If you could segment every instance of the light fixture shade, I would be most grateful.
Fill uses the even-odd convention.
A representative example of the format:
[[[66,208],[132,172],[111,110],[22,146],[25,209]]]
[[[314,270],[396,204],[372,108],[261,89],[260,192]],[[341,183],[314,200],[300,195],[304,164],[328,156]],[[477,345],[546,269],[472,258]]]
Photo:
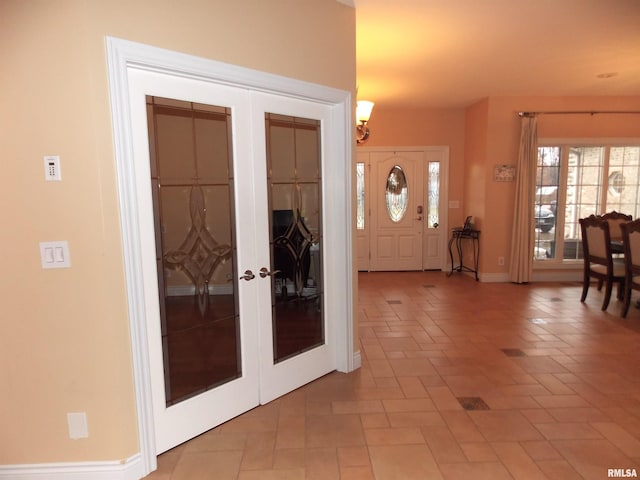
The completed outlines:
[[[375,102],[367,101],[362,101],[357,101],[356,116],[358,123],[364,123],[368,122]]]

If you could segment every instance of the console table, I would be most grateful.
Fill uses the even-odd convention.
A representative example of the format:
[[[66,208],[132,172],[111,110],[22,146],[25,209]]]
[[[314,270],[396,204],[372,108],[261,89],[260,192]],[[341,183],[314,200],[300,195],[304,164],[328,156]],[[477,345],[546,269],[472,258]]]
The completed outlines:
[[[448,245],[449,252],[451,260],[451,270],[448,274],[449,277],[455,271],[461,272],[464,271],[474,273],[476,282],[478,279],[478,265],[480,249],[479,239],[480,231],[478,230],[467,228],[454,228],[452,232]],[[463,259],[463,245],[470,242],[473,249],[473,267],[465,266]],[[454,268],[454,260],[453,249],[456,249],[459,261],[459,265]]]

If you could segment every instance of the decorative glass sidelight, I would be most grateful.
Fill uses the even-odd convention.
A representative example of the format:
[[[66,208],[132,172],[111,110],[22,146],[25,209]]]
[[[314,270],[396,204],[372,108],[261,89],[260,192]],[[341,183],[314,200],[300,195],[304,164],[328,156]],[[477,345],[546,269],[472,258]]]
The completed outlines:
[[[390,171],[387,178],[385,195],[387,212],[391,220],[396,223],[401,221],[407,211],[408,203],[408,193],[407,180],[403,169],[396,164]]]
[[[265,115],[267,146],[267,177],[269,197],[270,225],[270,243],[272,263],[272,309],[274,362],[279,362],[324,344],[322,242],[322,194],[320,121],[268,113]]]
[[[428,162],[427,192],[428,196],[427,217],[427,228],[437,228],[439,225],[439,209],[440,187],[440,161]]]
[[[362,162],[358,162],[356,165],[357,182],[356,183],[357,187],[356,191],[357,201],[357,230],[364,230],[365,226],[365,164]]]
[[[166,405],[170,406],[242,376],[239,331],[239,313],[236,283],[234,279],[235,247],[233,188],[233,168],[231,146],[231,111],[226,108],[156,97],[147,97],[147,105],[151,168],[151,179],[156,241],[156,252],[164,364]]]

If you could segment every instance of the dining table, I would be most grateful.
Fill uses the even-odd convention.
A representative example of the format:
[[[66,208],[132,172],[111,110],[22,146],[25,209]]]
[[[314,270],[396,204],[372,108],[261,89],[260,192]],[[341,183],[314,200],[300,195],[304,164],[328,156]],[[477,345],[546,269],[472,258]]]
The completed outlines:
[[[622,240],[619,240],[615,239],[617,240],[612,240],[610,241],[611,249],[611,253],[614,254],[618,254],[623,255],[624,253],[624,245]]]

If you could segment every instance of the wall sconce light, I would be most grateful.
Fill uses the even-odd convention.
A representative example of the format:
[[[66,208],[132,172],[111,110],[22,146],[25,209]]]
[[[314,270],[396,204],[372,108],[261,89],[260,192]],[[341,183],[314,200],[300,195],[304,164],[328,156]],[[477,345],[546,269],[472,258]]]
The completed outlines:
[[[369,120],[374,103],[370,101],[358,101],[356,111],[357,124],[356,128],[357,138],[357,144],[362,144],[366,142],[370,134],[370,131],[366,124]]]

